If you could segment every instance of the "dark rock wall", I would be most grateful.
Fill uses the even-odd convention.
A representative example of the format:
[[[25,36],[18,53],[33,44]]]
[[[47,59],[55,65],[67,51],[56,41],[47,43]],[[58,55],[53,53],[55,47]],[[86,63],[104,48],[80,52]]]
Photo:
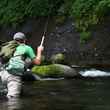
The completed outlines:
[[[94,26],[92,30],[91,28],[92,35],[90,39],[84,44],[80,44],[80,38],[79,34],[76,30],[74,26],[74,24],[71,20],[67,20],[64,24],[60,25],[56,25],[54,21],[54,19],[50,18],[52,19],[49,19],[48,29],[45,37],[44,48],[45,46],[44,53],[47,59],[50,58],[52,54],[59,53],[64,53],[66,56],[67,60],[70,64],[87,65],[89,64],[94,65],[94,64],[101,65],[110,65],[110,27],[109,22],[110,20],[108,18],[102,25]],[[28,39],[28,44],[32,45],[32,46],[35,50],[36,48],[40,43],[43,33],[46,21],[46,18],[37,18],[39,19],[34,19],[28,20],[23,24],[20,25],[19,28],[2,27],[0,30],[0,36],[1,34],[0,40],[7,41],[11,40],[14,33],[18,31],[22,31],[23,32],[27,35]]]

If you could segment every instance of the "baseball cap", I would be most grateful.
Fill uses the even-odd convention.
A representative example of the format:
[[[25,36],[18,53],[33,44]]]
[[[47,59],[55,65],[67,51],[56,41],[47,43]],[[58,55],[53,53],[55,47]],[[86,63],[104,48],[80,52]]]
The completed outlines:
[[[13,38],[14,40],[19,39],[26,39],[25,34],[21,32],[18,32],[14,34]]]

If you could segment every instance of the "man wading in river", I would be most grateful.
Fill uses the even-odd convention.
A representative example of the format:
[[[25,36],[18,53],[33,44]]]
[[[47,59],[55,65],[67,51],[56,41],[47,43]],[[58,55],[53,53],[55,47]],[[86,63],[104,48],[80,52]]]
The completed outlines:
[[[34,64],[40,64],[41,62],[41,55],[43,50],[43,46],[39,46],[37,49],[37,54],[36,56],[32,48],[24,43],[26,43],[26,38],[24,34],[24,33],[19,32],[15,34],[13,38],[18,44],[18,45],[14,53],[12,58],[10,58],[8,65],[5,70],[1,71],[0,74],[2,82],[7,84],[7,87],[8,91],[7,96],[8,98],[12,98],[15,97],[13,98],[19,97],[20,93],[21,93],[22,85],[22,77],[25,70],[25,60],[27,57],[31,59]]]

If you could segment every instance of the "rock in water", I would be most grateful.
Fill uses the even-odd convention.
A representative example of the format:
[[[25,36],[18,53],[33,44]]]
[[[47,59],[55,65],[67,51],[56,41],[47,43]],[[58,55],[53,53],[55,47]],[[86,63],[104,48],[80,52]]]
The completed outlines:
[[[32,70],[33,73],[39,75],[41,77],[70,77],[71,78],[79,75],[77,71],[75,69],[70,67],[70,66],[59,64],[50,64],[50,65],[36,66],[33,67]]]

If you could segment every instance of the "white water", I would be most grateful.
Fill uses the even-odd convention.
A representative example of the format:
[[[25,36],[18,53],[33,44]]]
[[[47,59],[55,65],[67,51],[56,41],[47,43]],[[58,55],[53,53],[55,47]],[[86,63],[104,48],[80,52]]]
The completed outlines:
[[[99,70],[93,69],[89,69],[91,70],[80,71],[80,74],[84,77],[97,77],[110,76],[110,72],[107,72]]]

